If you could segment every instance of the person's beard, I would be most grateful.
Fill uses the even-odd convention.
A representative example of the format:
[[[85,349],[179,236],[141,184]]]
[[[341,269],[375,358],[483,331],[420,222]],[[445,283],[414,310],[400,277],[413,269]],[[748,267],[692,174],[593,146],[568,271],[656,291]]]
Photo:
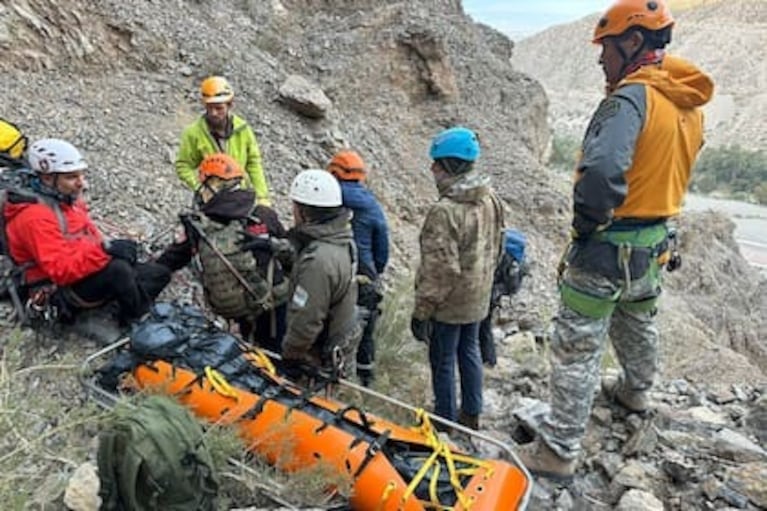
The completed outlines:
[[[228,115],[222,118],[213,118],[207,115],[207,121],[211,129],[218,132],[224,133],[226,130],[228,125],[229,119]]]

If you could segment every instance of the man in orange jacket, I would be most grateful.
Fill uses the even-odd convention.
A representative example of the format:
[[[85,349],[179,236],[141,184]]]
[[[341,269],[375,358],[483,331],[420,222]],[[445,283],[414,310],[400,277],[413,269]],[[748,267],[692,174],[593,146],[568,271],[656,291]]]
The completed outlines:
[[[619,380],[602,384],[607,397],[630,412],[644,412],[649,406],[649,392],[657,371],[659,333],[654,323],[657,300],[661,290],[661,271],[669,257],[668,219],[678,215],[703,138],[703,117],[700,109],[713,95],[713,81],[691,63],[665,53],[664,48],[670,41],[674,20],[664,0],[619,0],[603,14],[595,29],[593,42],[602,46],[601,62],[607,83],[607,95],[593,115],[582,144],[582,157],[578,163],[574,191],[573,241],[560,282],[561,304],[551,340],[551,409],[539,424],[538,439],[521,453],[522,462],[534,473],[556,479],[569,479],[574,475],[580,444],[590,413],[608,333],[623,371]]]

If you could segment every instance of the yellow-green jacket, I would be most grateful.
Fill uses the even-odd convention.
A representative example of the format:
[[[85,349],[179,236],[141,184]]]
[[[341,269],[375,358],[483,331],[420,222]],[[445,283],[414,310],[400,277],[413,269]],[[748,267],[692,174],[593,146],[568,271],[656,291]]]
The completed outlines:
[[[196,190],[199,186],[198,173],[197,168],[205,155],[223,152],[229,155],[239,162],[245,173],[244,186],[255,191],[257,203],[269,205],[269,194],[267,182],[262,168],[260,151],[253,131],[244,119],[236,115],[232,115],[232,131],[228,138],[217,143],[210,131],[204,116],[185,128],[182,134],[175,165],[178,176],[191,190]]]

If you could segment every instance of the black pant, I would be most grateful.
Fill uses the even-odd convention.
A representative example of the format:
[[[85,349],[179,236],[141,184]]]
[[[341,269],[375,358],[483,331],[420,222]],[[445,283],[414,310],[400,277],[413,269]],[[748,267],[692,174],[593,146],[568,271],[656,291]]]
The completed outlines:
[[[286,322],[287,304],[283,304],[273,309],[264,312],[253,321],[246,319],[238,320],[241,335],[244,340],[254,343],[274,353],[281,354],[281,346],[282,340],[286,332]]]
[[[193,243],[188,239],[182,242],[176,242],[166,247],[162,254],[157,258],[156,263],[160,264],[166,267],[172,272],[178,271],[186,266],[191,262],[193,255]]]
[[[90,303],[95,303],[115,301],[119,307],[118,318],[121,323],[126,323],[141,316],[148,311],[151,303],[169,282],[171,272],[166,266],[156,263],[139,263],[133,266],[126,261],[114,257],[103,269],[84,278],[70,286],[69,290],[76,295],[74,301],[71,296],[67,301],[76,308],[82,308],[83,302]],[[65,299],[68,293],[64,292]]]
[[[493,306],[491,305],[486,316],[480,324],[479,333],[479,341],[481,357],[483,363],[493,368],[497,363],[496,350],[492,330],[492,320]]]
[[[370,380],[373,376],[375,365],[375,343],[373,335],[379,314],[378,307],[381,297],[375,284],[369,283],[364,283],[359,285],[359,292],[357,304],[368,316],[363,331],[361,339],[356,352],[357,374],[364,380]]]

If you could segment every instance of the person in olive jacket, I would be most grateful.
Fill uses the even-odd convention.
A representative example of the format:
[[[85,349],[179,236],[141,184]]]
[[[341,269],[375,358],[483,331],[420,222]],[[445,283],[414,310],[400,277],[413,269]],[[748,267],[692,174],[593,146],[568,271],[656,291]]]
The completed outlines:
[[[287,330],[283,340],[282,353],[285,371],[290,376],[294,376],[294,369],[307,367],[317,370],[335,372],[340,371],[341,376],[354,374],[355,354],[361,331],[356,312],[357,292],[356,272],[357,260],[356,250],[350,222],[350,212],[343,207],[340,186],[334,177],[324,170],[311,169],[301,172],[294,180],[290,188],[295,226],[288,233],[296,254],[291,272],[287,319]]]

